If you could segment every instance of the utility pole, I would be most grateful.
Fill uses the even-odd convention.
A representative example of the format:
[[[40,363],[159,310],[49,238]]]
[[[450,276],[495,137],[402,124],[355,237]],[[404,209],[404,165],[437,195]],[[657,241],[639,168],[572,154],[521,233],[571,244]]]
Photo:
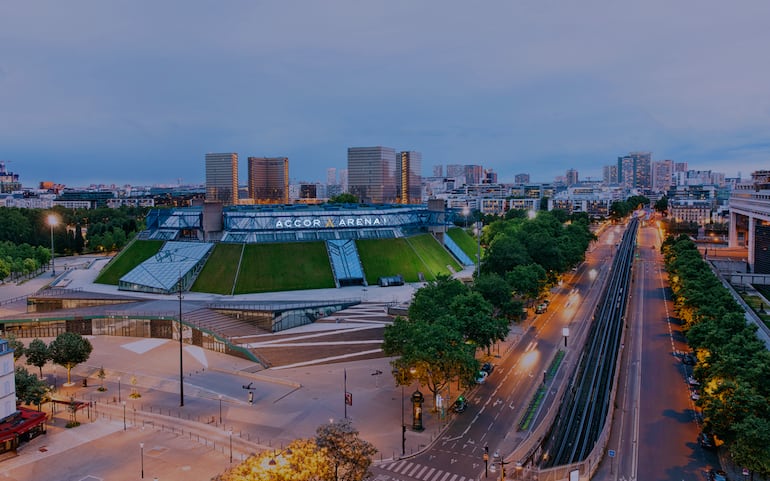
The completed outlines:
[[[184,407],[184,389],[183,360],[183,334],[182,311],[182,282],[181,271],[180,269],[178,284],[179,313],[179,358],[180,380],[180,407]]]

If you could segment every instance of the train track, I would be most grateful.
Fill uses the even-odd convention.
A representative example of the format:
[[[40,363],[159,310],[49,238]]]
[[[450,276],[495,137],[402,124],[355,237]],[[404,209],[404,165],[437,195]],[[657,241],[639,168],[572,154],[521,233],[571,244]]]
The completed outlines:
[[[591,451],[604,427],[608,414],[625,316],[634,252],[639,221],[635,217],[630,222],[617,249],[607,286],[597,306],[587,340],[568,388],[565,392],[560,411],[542,448],[543,455],[537,460],[542,468],[568,464],[584,460]]]

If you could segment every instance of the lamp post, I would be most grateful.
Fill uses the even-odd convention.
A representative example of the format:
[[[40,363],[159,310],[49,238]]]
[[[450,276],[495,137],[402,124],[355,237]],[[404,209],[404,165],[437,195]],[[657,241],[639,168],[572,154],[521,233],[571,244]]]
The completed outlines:
[[[122,401],[123,411],[123,418],[124,430],[125,432],[127,428],[126,425],[126,402],[124,401]]]
[[[231,465],[232,463],[233,458],[232,451],[232,436],[233,432],[232,430],[228,430],[227,432],[229,437],[229,461]]]
[[[478,238],[477,241],[477,258],[476,275],[477,279],[480,274],[481,250],[481,244],[480,244],[482,232],[483,222],[479,220],[476,224]]]
[[[53,397],[54,389],[55,391],[55,387],[54,385],[50,385],[51,397],[50,395],[51,407],[52,417],[55,413],[55,402]]]
[[[182,281],[181,270],[179,274],[178,287],[179,313],[179,352],[180,396],[180,407],[184,407],[184,388],[183,365],[183,334],[182,311]]]
[[[58,218],[53,214],[49,214],[47,217],[47,223],[49,224],[50,228],[51,253],[52,278],[55,275],[55,263],[54,244],[53,229],[58,223]]]
[[[120,402],[122,401],[121,396],[121,377],[119,377],[117,378],[118,384],[118,394],[119,394],[118,398],[118,402]]]
[[[222,398],[223,398],[222,394],[220,394],[218,395],[219,403],[219,423],[222,424]]]
[[[142,442],[139,443],[140,447],[140,456],[141,462],[140,460],[141,470],[141,479],[144,479],[143,459],[143,453],[144,443]]]

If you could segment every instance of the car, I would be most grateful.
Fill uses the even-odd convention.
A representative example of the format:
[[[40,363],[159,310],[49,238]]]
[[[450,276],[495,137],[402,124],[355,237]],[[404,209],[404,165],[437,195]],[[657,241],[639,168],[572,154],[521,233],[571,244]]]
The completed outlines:
[[[536,307],[535,312],[537,314],[545,313],[547,310],[548,304],[544,303],[541,303]]]
[[[452,411],[457,412],[455,413],[460,413],[464,412],[467,408],[468,403],[466,399],[462,396],[461,396],[457,398],[457,400],[453,403],[452,407]]]
[[[728,481],[728,479],[725,471],[721,470],[710,469],[709,474],[709,480],[712,481]]]
[[[698,386],[700,385],[699,381],[692,376],[689,376],[688,379],[688,384],[691,386]]]
[[[698,391],[698,390],[693,389],[690,393],[690,398],[695,401],[699,400],[700,399],[700,395]]]
[[[479,371],[476,378],[476,383],[481,384],[483,384],[485,382],[488,375],[488,373],[484,371]]]
[[[698,437],[698,442],[701,447],[705,449],[714,449],[715,445],[714,443],[713,436],[705,432],[701,432]]]
[[[486,362],[482,365],[481,370],[482,371],[483,371],[487,373],[487,374],[491,374],[494,369],[494,365],[488,362]]]
[[[681,362],[686,365],[695,365],[697,361],[697,360],[693,354],[688,353],[684,355],[683,355],[681,359]]]

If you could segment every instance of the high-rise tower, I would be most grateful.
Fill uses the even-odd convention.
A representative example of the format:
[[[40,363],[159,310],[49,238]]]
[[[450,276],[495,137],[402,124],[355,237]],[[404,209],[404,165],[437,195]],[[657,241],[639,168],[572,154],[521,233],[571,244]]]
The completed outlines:
[[[289,182],[288,157],[248,157],[248,177],[249,197],[257,204],[289,204]]]
[[[398,176],[398,202],[402,204],[422,204],[421,169],[421,153],[412,151],[405,151],[398,154],[398,166],[397,170]]]
[[[238,203],[238,153],[207,153],[205,157],[206,189],[206,201],[217,201],[221,202],[225,205],[233,205]]]
[[[358,197],[361,203],[396,203],[396,154],[393,148],[378,146],[376,147],[354,147],[348,148],[348,174],[349,192]]]

